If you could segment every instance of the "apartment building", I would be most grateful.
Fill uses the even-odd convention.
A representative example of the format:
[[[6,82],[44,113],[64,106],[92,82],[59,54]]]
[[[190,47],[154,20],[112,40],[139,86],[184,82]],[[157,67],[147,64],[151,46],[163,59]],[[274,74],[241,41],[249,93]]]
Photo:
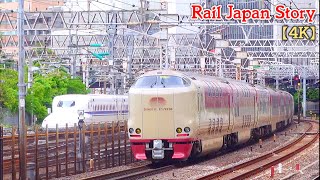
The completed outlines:
[[[61,2],[56,0],[52,1],[36,0],[29,0],[24,2],[24,9],[26,17],[24,21],[25,35],[25,45],[27,49],[29,45],[30,46],[34,46],[38,43],[42,41],[42,43],[51,43],[49,42],[45,42],[46,39],[45,36],[51,33],[49,27],[46,25],[49,24],[53,17],[48,16],[44,17],[39,15],[38,11],[52,11],[52,7],[63,5],[63,1]],[[17,16],[18,5],[18,0],[0,0],[0,27],[1,37],[0,42],[3,51],[7,54],[12,54],[15,60],[18,50],[17,44],[18,46],[17,27]],[[36,28],[31,28],[36,26]]]

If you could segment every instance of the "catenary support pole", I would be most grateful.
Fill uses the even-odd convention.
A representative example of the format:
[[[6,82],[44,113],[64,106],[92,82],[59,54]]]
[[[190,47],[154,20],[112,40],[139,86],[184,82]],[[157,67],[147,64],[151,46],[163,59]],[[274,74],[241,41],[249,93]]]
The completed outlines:
[[[19,167],[20,172],[19,175],[22,180],[26,179],[26,146],[25,141],[26,143],[25,128],[25,96],[26,86],[24,76],[25,55],[24,44],[24,31],[23,27],[24,23],[24,0],[19,0],[18,13],[18,46],[19,50],[18,71],[19,77],[18,81],[19,93],[19,157],[20,169]]]

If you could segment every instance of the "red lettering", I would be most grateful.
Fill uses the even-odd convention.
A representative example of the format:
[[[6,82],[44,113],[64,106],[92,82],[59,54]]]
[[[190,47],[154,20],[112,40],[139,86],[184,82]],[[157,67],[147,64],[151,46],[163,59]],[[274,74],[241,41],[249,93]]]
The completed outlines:
[[[289,8],[285,8],[286,17],[284,18],[289,18],[290,17],[289,12],[290,14],[290,9]]]
[[[211,11],[207,9],[205,9],[203,14],[203,18],[206,19],[210,19],[211,17]]]
[[[229,11],[228,9],[229,15],[225,17],[227,20],[228,18],[228,20],[233,18],[233,9],[234,5],[232,4],[228,4],[228,7]]]
[[[261,18],[264,19],[271,19],[270,14],[270,10],[268,9],[264,9],[266,10],[261,10]]]
[[[313,22],[313,21],[316,11],[315,9],[310,9],[312,10],[306,10],[306,11],[308,17],[308,21],[309,23]]]
[[[234,12],[234,17],[232,18],[237,19],[241,19],[242,15],[240,10],[239,9],[235,9]]]
[[[285,16],[284,10],[283,12],[285,6],[283,5],[277,5],[276,8],[276,13],[275,18],[278,19],[283,19]],[[278,13],[281,15],[276,14]]]
[[[248,18],[249,20],[251,17],[251,10],[247,9],[243,9],[242,12],[242,21],[241,19],[242,23],[246,23]]]
[[[217,19],[221,19],[221,10],[222,6],[220,4],[217,8],[218,14],[217,15]]]
[[[191,17],[191,19],[199,19],[197,18],[202,19],[204,18],[202,16],[201,13],[203,9],[202,6],[198,4],[193,4],[191,5],[192,9],[191,14],[192,12]]]
[[[292,10],[291,13],[291,17],[294,19],[298,19],[299,15],[299,14],[298,10]]]
[[[252,19],[259,19],[259,10],[255,9],[253,10],[252,11]]]
[[[305,10],[302,9],[299,11],[300,15],[299,19],[304,19]]]

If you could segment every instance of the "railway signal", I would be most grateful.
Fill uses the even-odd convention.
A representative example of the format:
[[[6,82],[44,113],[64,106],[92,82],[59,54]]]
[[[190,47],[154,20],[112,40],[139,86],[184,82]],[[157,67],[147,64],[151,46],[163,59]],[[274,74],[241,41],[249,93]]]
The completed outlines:
[[[300,86],[300,76],[299,75],[295,75],[293,79],[294,81],[295,89],[298,89]]]

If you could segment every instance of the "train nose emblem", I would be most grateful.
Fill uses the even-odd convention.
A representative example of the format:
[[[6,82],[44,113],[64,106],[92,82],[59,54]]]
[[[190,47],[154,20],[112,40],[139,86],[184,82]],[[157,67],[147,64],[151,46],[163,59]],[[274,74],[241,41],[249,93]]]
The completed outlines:
[[[166,104],[166,100],[162,97],[153,97],[149,100],[149,104],[151,107],[160,106],[165,106]]]

